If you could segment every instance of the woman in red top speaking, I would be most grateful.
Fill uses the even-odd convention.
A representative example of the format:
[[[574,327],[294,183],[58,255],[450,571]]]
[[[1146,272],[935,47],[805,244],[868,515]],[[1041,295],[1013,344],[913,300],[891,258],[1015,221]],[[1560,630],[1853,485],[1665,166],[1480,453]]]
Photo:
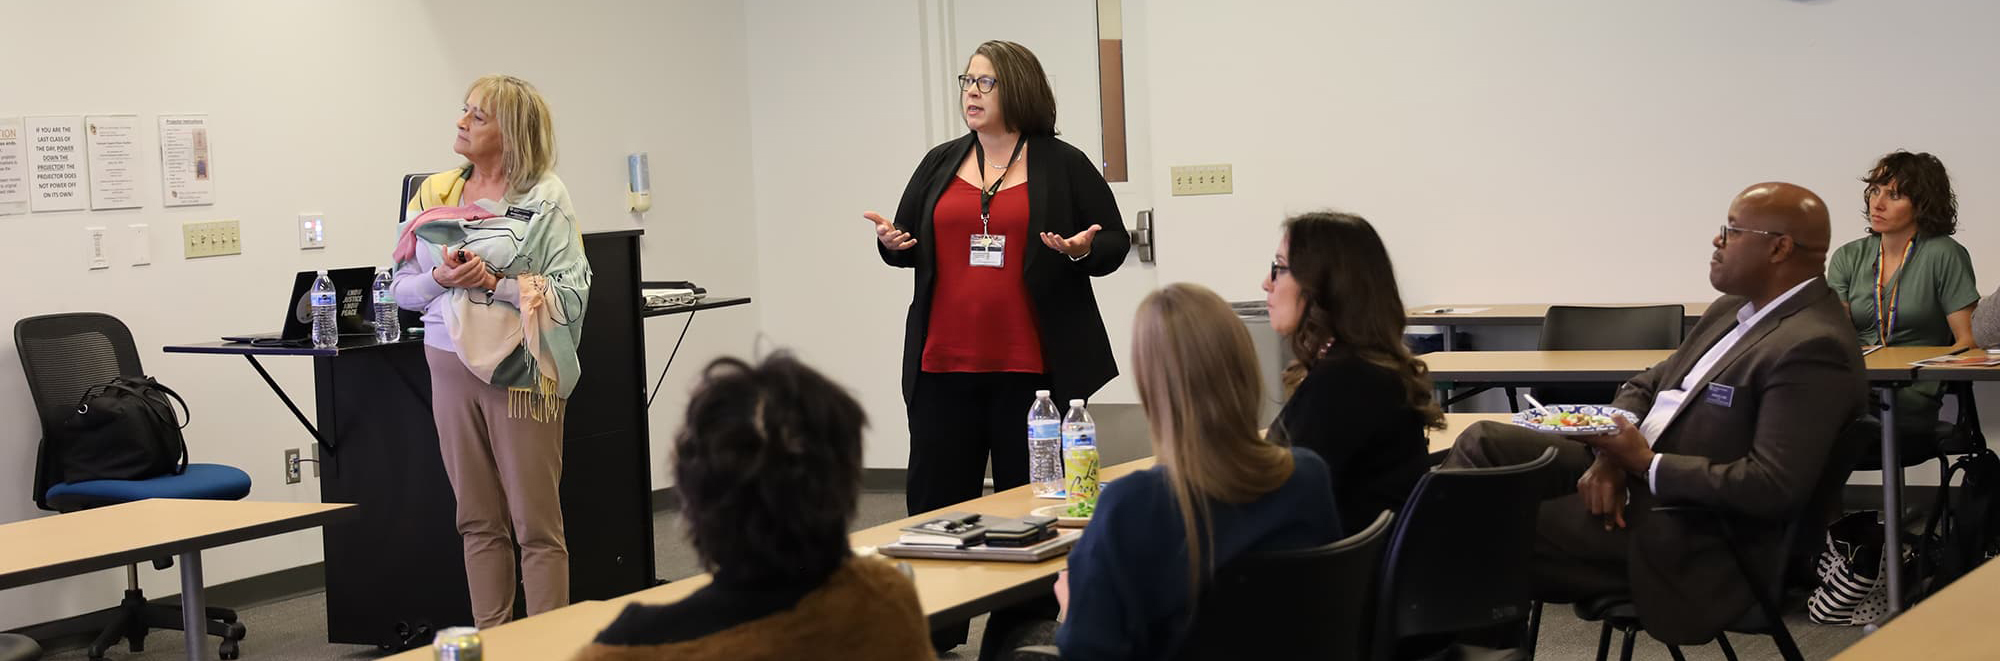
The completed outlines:
[[[916,169],[900,201],[894,221],[871,211],[863,215],[875,225],[881,258],[889,265],[915,269],[914,299],[908,316],[902,381],[910,422],[908,508],[914,514],[979,497],[988,453],[997,490],[1028,483],[1025,418],[1037,389],[1051,389],[1057,402],[1088,397],[1118,373],[1088,277],[1110,274],[1123,263],[1130,244],[1109,185],[1089,156],[1055,137],[1055,101],[1041,66],[1030,50],[1010,41],[989,41],[979,46],[960,77],[962,115],[970,133],[931,149]]]

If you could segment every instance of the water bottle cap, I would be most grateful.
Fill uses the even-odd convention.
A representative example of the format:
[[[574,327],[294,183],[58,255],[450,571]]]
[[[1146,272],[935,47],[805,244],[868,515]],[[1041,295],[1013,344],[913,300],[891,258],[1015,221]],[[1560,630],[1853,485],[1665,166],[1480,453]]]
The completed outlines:
[[[317,274],[323,276],[328,274],[328,271],[325,269],[321,269],[317,271]]]
[[[1070,399],[1069,402],[1069,406],[1073,408],[1081,407],[1085,406],[1085,399]]]
[[[1051,396],[1051,392],[1048,390],[1037,390],[1034,395],[1038,398],[1048,398]]]

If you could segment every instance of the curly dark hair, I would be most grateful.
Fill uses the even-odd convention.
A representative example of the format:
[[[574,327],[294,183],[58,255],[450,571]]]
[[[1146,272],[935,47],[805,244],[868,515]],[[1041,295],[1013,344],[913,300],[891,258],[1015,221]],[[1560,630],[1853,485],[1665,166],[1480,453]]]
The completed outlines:
[[[674,442],[674,471],[688,536],[707,568],[720,580],[764,584],[815,581],[834,572],[851,554],[847,531],[853,517],[861,481],[863,409],[843,388],[782,351],[753,366],[735,358],[719,358],[708,365],[686,411],[685,425]]]
[[[1402,340],[1406,318],[1389,255],[1378,234],[1364,218],[1351,214],[1322,211],[1297,215],[1284,222],[1291,275],[1298,283],[1304,303],[1297,328],[1287,340],[1293,359],[1282,374],[1287,397],[1320,359],[1323,346],[1328,357],[1350,355],[1401,377],[1406,402],[1430,428],[1443,429],[1444,421],[1441,408],[1434,398],[1426,363],[1414,356]]]
[[[1877,187],[1893,183],[1897,191],[1911,200],[1918,232],[1921,236],[1948,236],[1956,233],[1957,201],[1946,170],[1940,159],[1930,153],[1899,150],[1882,157],[1871,171],[1861,179],[1865,183],[1863,212],[1864,220],[1870,216],[1870,197]]]

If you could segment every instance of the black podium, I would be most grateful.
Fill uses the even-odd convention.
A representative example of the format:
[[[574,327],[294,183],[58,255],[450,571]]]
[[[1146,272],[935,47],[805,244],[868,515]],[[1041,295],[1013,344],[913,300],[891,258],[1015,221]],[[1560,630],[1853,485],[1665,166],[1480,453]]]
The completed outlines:
[[[375,344],[371,338],[354,338],[335,349],[263,347],[218,342],[164,347],[166,352],[244,355],[295,415],[298,409],[256,361],[258,356],[313,356],[318,428],[299,417],[320,441],[322,502],[359,504],[359,517],[324,528],[328,641],[396,648],[426,643],[438,628],[472,624],[461,542],[455,528],[455,500],[443,468],[430,409],[430,380],[420,341]],[[572,601],[615,598],[656,584],[645,376],[637,230],[584,233],[584,246],[594,274],[579,355],[583,375],[567,404],[561,496],[571,567]]]

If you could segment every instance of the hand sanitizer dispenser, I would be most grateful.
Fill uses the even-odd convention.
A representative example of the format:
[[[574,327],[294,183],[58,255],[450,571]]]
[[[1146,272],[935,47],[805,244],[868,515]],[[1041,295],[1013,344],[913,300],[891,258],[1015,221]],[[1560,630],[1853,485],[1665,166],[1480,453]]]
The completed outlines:
[[[645,152],[628,155],[628,205],[631,212],[642,213],[650,210],[651,205],[648,156]]]

